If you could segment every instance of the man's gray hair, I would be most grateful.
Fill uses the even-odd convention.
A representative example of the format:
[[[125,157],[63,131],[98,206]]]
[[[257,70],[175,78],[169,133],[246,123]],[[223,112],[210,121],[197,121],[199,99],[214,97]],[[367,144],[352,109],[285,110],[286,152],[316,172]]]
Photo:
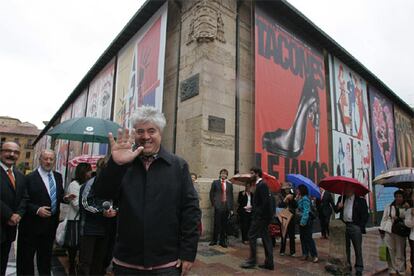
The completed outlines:
[[[134,127],[139,123],[151,123],[157,126],[161,132],[162,132],[165,127],[166,123],[166,120],[164,114],[159,111],[159,110],[152,106],[141,106],[134,112],[131,118],[132,126]]]

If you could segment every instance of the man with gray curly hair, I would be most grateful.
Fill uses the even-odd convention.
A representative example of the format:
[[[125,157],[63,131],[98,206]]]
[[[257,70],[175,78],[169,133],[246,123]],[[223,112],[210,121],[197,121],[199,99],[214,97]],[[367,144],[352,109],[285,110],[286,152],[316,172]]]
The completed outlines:
[[[111,149],[111,157],[106,168],[102,170],[95,183],[95,195],[101,198],[118,200],[119,210],[117,236],[113,257],[115,275],[186,275],[190,270],[196,256],[199,235],[197,225],[200,219],[201,213],[197,194],[192,184],[188,166],[185,160],[165,150],[161,145],[162,132],[166,124],[165,116],[154,107],[144,106],[138,109],[131,119],[134,128],[130,133],[128,129],[118,131],[117,141],[114,140],[112,133],[109,134]]]

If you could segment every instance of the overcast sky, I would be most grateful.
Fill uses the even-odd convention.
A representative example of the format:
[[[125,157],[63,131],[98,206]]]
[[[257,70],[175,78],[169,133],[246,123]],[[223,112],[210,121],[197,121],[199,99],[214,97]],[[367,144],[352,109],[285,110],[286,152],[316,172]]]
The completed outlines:
[[[10,0],[0,2],[0,73],[1,85],[0,116],[10,116],[36,124],[39,128],[43,128],[42,122],[51,118],[102,53],[142,4],[144,0],[73,0],[69,1],[53,0]],[[387,1],[383,0],[346,1],[318,0],[288,0],[299,10],[346,49],[410,105],[414,106],[414,86],[412,64],[414,60],[413,48],[414,40],[412,28],[414,24],[414,1],[410,0]]]

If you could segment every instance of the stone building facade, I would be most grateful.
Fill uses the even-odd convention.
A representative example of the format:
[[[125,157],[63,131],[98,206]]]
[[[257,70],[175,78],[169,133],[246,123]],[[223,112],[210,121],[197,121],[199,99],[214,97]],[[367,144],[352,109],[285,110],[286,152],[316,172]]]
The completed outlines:
[[[40,131],[36,126],[30,123],[26,122],[22,122],[18,119],[5,116],[0,116],[0,138],[2,143],[9,141],[13,141],[18,143],[21,148],[21,152],[18,160],[16,163],[18,168],[24,173],[29,171],[33,169],[34,152],[34,148],[33,143],[37,136],[39,135]]]
[[[90,110],[90,95],[96,81],[109,64],[113,64],[113,79],[111,119],[123,125],[120,106],[127,94],[133,96],[135,89],[122,88],[119,84],[124,79],[135,80],[135,62],[140,66],[139,58],[128,64],[129,53],[135,51],[139,57],[140,41],[144,40],[142,33],[149,28],[148,24],[156,21],[159,11],[165,9],[166,16],[165,31],[165,49],[163,57],[162,96],[162,110],[168,120],[163,135],[163,146],[187,160],[191,170],[199,176],[197,187],[201,199],[200,203],[203,213],[203,238],[209,238],[212,228],[212,210],[208,195],[211,182],[218,177],[219,169],[226,168],[232,174],[238,172],[248,172],[250,167],[257,163],[257,142],[255,136],[255,100],[257,95],[255,79],[256,27],[255,14],[258,2],[262,2],[268,12],[273,14],[293,34],[319,49],[324,60],[327,91],[327,102],[325,107],[327,114],[327,133],[332,133],[331,114],[335,111],[330,104],[330,56],[340,57],[348,66],[385,94],[408,115],[408,121],[412,123],[414,112],[387,87],[348,53],[285,1],[190,0],[173,0],[165,1],[155,0],[146,2],[70,95],[39,136],[39,141],[50,128],[62,121],[71,117],[88,115]],[[329,148],[329,160],[325,174],[334,176],[333,138],[320,147]],[[87,95],[83,107],[79,109],[79,101],[83,94]],[[137,39],[138,52],[132,49],[129,45]],[[304,160],[288,159],[281,156],[281,160],[291,160],[292,164]],[[235,202],[238,193],[243,187],[235,186]],[[57,143],[54,148],[59,152],[61,145]],[[129,71],[129,75],[123,75],[123,70]],[[262,169],[269,172],[269,165]],[[69,151],[72,146],[65,144]],[[271,112],[278,112],[276,107]],[[269,155],[269,160],[275,156]]]

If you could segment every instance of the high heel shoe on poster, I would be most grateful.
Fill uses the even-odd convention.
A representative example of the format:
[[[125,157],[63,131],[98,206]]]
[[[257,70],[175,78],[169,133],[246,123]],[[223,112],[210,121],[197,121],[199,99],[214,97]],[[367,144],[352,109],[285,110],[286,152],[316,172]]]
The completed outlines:
[[[294,158],[298,156],[303,152],[306,135],[307,125],[307,119],[310,120],[315,130],[316,158],[316,161],[319,162],[319,136],[320,114],[320,107],[318,91],[314,81],[312,77],[308,77],[305,81],[302,91],[301,97],[293,124],[289,129],[278,129],[272,132],[265,132],[262,138],[262,145],[265,150],[271,153],[282,155],[282,156]]]

